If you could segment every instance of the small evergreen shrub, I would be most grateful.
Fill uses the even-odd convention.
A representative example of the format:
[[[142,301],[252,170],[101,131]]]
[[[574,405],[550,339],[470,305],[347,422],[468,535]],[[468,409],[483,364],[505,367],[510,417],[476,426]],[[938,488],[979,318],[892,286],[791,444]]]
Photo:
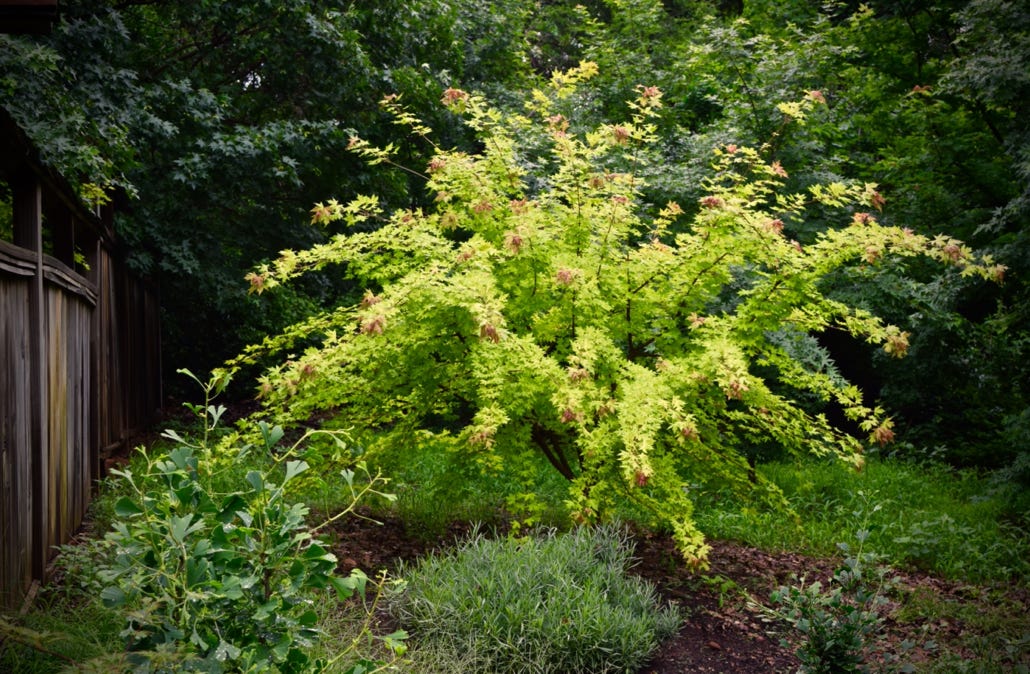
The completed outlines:
[[[391,613],[425,646],[460,644],[465,652],[475,654],[473,671],[502,673],[529,672],[593,673],[638,671],[662,640],[676,632],[680,617],[676,607],[662,606],[652,584],[627,575],[634,548],[620,528],[609,526],[593,528],[581,527],[568,534],[549,533],[528,538],[487,539],[477,533],[449,554],[427,558],[415,567],[399,572],[407,581],[406,588],[391,599]]]

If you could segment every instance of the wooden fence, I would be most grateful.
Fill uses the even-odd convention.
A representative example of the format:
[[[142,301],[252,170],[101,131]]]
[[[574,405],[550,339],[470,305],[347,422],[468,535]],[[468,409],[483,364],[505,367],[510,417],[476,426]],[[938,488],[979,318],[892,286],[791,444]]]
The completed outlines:
[[[0,241],[0,608],[15,608],[23,602],[34,582],[42,580],[55,546],[67,541],[81,524],[97,478],[102,474],[104,459],[153,421],[161,403],[160,350],[157,294],[152,287],[129,272],[118,250],[108,213],[105,218],[82,207],[61,177],[43,167],[24,135],[0,109],[0,189],[10,207],[12,241]]]

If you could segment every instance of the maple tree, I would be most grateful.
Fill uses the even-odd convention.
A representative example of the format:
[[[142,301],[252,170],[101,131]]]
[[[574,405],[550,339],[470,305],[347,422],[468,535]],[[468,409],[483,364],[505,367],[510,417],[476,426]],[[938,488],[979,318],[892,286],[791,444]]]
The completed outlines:
[[[410,447],[430,440],[487,467],[543,457],[571,483],[567,504],[574,520],[595,520],[628,501],[671,530],[686,559],[702,564],[708,548],[693,523],[690,483],[726,484],[774,503],[783,499],[751,470],[742,448],[766,440],[795,452],[834,455],[860,466],[864,443],[802,408],[791,395],[804,391],[835,402],[879,444],[892,438],[891,420],[863,403],[861,392],[835,373],[806,360],[814,334],[835,326],[901,357],[909,335],[863,310],[832,300],[820,290],[820,279],[844,265],[875,265],[886,256],[927,255],[986,278],[1004,271],[949,237],[928,238],[881,224],[860,206],[879,207],[882,198],[871,184],[831,183],[791,195],[780,192],[784,169],[749,147],[726,146],[715,150],[715,172],[695,217],[684,223],[684,209],[672,202],[652,214],[640,200],[641,180],[623,167],[647,162],[662,94],[655,87],[639,87],[630,121],[577,132],[567,112],[576,84],[596,73],[595,65],[555,73],[548,87],[532,92],[525,115],[504,114],[457,88],[445,92],[442,103],[464,117],[483,143],[478,154],[436,148],[425,174],[436,207],[385,212],[373,196],[315,205],[313,222],[343,221],[353,229],[303,251],[288,251],[248,275],[253,291],[264,292],[328,264],[368,288],[361,303],[321,312],[245,351],[229,368],[289,350],[301,339],[317,343],[269,368],[259,381],[264,408],[281,421],[296,423],[330,409],[349,425],[370,432],[369,447]],[[839,210],[843,223],[804,247],[783,235],[783,220],[797,220],[811,204]],[[389,96],[383,106],[413,134],[430,143],[430,130]],[[392,147],[377,148],[355,136],[350,147],[374,163],[392,162]],[[799,121],[821,98],[812,93],[781,108]],[[532,175],[528,164],[544,164],[546,176]]]

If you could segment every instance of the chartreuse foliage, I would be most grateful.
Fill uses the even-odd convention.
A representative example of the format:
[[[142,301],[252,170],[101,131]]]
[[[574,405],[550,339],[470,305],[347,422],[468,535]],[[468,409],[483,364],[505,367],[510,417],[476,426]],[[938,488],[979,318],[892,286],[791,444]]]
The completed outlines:
[[[319,342],[269,368],[260,381],[264,407],[285,423],[298,423],[319,410],[337,410],[346,423],[379,432],[372,443],[397,448],[428,440],[488,467],[542,455],[570,482],[567,505],[574,520],[594,520],[626,501],[670,529],[687,560],[702,564],[708,548],[692,519],[692,485],[721,485],[780,504],[779,491],[750,471],[742,448],[768,445],[861,463],[862,443],[801,408],[791,396],[804,391],[837,404],[877,442],[891,438],[891,419],[864,405],[859,389],[803,357],[806,336],[831,328],[844,330],[902,357],[909,335],[866,312],[824,296],[819,281],[841,267],[878,264],[884,257],[924,255],[959,267],[963,274],[989,276],[1001,272],[951,238],[929,238],[882,225],[864,209],[882,203],[872,184],[831,183],[788,195],[781,190],[785,171],[757,150],[729,145],[714,151],[714,174],[690,221],[675,202],[653,213],[642,202],[636,168],[646,168],[662,94],[657,88],[639,86],[629,121],[580,131],[566,102],[578,83],[597,71],[586,62],[572,71],[555,73],[548,87],[532,92],[523,114],[504,114],[464,91],[449,89],[442,100],[478,134],[483,149],[475,154],[437,148],[426,170],[435,208],[384,213],[373,196],[315,205],[313,221],[367,224],[302,252],[286,251],[247,277],[259,293],[329,264],[368,289],[362,303],[320,313],[248,350],[228,367],[291,349],[299,337]],[[799,221],[810,207],[837,214],[839,224],[803,247],[783,235],[783,221]],[[412,134],[430,143],[430,132],[391,98],[383,103]],[[799,120],[820,101],[811,96],[781,104],[782,113]],[[390,152],[355,138],[351,147],[375,162],[391,162]],[[539,169],[530,179],[527,163]]]

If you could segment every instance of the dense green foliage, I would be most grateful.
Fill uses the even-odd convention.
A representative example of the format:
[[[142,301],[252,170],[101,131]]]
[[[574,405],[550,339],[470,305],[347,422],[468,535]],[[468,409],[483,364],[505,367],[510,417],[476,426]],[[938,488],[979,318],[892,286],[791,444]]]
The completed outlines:
[[[458,3],[435,0],[357,5],[344,1],[275,3],[79,2],[61,2],[62,20],[52,36],[37,38],[0,36],[0,99],[40,147],[45,158],[76,182],[118,189],[125,197],[117,226],[136,268],[162,282],[167,372],[183,366],[205,372],[272,327],[286,325],[346,290],[315,280],[273,303],[249,300],[240,279],[254,263],[287,247],[319,240],[320,230],[297,225],[311,203],[328,195],[370,190],[400,204],[419,197],[403,174],[369,173],[358,159],[343,152],[351,129],[376,138],[384,125],[375,103],[384,91],[403,93],[411,102],[436,100],[469,58],[486,72],[507,70],[514,53],[481,53],[473,36],[491,32],[471,13],[458,17]],[[199,335],[208,344],[198,353]]]
[[[489,673],[526,672],[595,673],[639,671],[660,642],[675,632],[680,618],[676,609],[661,605],[653,586],[627,574],[632,564],[633,545],[616,526],[579,529],[569,534],[539,534],[521,539],[488,539],[476,534],[449,553],[425,559],[415,567],[400,571],[407,582],[402,592],[390,600],[390,612],[429,649],[435,644],[467,651],[472,657],[465,661],[463,671]]]

